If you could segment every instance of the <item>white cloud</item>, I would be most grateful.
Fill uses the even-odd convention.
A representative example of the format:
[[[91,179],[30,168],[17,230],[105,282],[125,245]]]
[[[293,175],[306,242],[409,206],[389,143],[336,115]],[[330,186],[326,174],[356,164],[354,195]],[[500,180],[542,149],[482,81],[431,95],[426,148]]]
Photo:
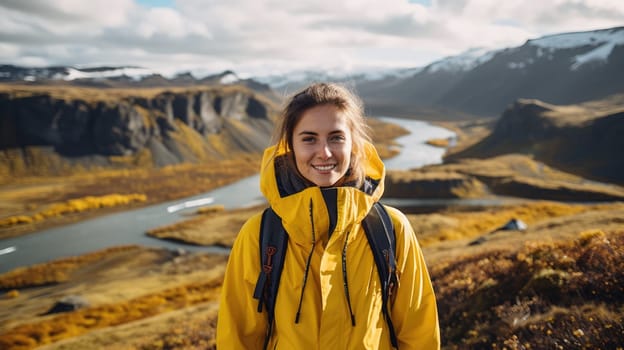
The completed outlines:
[[[5,63],[39,62],[45,64],[128,64],[168,70],[197,69],[207,72],[230,68],[242,73],[308,68],[378,66],[421,66],[441,57],[460,53],[471,47],[499,47],[520,45],[528,39],[559,32],[589,30],[624,25],[624,2],[617,0],[550,0],[525,2],[492,0],[433,0],[429,7],[402,0],[321,0],[313,1],[269,0],[178,0],[172,8],[147,8],[130,0],[29,0],[4,0],[0,5],[0,47],[9,47],[0,56]]]
[[[150,38],[156,35],[163,35],[175,38],[182,38],[188,35],[196,34],[201,36],[210,37],[211,35],[206,26],[202,23],[187,20],[178,12],[169,8],[153,8],[148,10],[144,15],[137,16],[138,23],[133,26],[128,28],[130,31],[135,30],[138,35],[145,38]]]
[[[118,26],[128,22],[128,13],[138,8],[131,0],[84,1],[78,0],[59,0],[55,1],[37,0],[22,1],[18,0],[5,0],[0,5],[4,19],[19,25],[28,36],[34,31],[41,35],[75,35],[80,34],[81,36],[100,33],[103,28]]]

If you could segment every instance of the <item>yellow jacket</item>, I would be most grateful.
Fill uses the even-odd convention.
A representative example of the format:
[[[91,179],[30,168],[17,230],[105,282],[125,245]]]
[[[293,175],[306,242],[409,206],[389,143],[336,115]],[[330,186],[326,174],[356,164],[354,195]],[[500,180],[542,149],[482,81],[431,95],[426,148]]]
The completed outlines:
[[[273,159],[275,148],[271,147],[265,152],[260,177],[261,189],[273,209],[281,218],[289,239],[275,307],[275,327],[267,349],[392,349],[388,328],[382,313],[381,289],[374,259],[361,223],[374,202],[378,201],[383,193],[384,167],[372,145],[368,145],[366,171],[370,186],[364,191],[354,187],[344,186],[336,188],[335,227],[330,236],[330,215],[321,188],[315,186],[303,188],[290,184],[281,170],[276,172]],[[261,212],[248,220],[242,228],[232,248],[221,293],[217,329],[217,348],[221,350],[234,349],[262,349],[267,328],[267,314],[257,312],[258,300],[253,298],[254,289],[260,272],[259,239],[261,216]],[[439,326],[435,298],[423,257],[414,232],[405,216],[394,208],[386,207],[393,221],[396,233],[398,285],[390,311],[401,350],[413,349],[428,350],[440,348]],[[311,251],[313,251],[307,279],[303,293],[299,323],[294,322],[301,296],[306,263]],[[343,280],[342,263],[343,251],[346,259],[347,287],[355,321],[353,326]]]

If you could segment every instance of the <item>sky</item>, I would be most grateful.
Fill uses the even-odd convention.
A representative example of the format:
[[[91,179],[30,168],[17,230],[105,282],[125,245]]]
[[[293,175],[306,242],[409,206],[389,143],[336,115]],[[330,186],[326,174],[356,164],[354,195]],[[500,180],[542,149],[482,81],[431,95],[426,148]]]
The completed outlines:
[[[519,46],[528,40],[551,34],[601,29],[624,25],[624,0],[377,0],[221,0],[0,0],[0,64],[14,64],[24,66],[72,65],[80,67],[101,66],[137,66],[156,70],[164,74],[189,71],[198,77],[230,69],[242,77],[263,76],[301,70],[324,70],[330,72],[356,72],[360,70],[394,68],[417,68],[447,56],[457,55],[471,48],[498,48]]]

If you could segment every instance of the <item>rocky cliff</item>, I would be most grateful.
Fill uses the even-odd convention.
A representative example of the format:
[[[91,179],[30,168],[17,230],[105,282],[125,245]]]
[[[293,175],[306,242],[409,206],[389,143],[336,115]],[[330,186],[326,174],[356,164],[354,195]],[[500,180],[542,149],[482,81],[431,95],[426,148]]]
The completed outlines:
[[[620,156],[624,145],[624,95],[615,95],[607,99],[578,105],[556,106],[536,100],[518,100],[507,108],[496,124],[491,134],[476,144],[462,151],[447,156],[445,160],[450,161],[462,158],[484,158],[513,153],[527,154],[545,163],[566,171],[594,179],[622,184],[624,180],[624,157]]]
[[[46,158],[55,160],[55,164],[70,164],[107,166],[124,164],[160,166],[190,161],[194,162],[226,158],[242,152],[259,152],[267,145],[277,109],[269,97],[245,87],[239,86],[169,89],[138,89],[134,90],[77,88],[73,87],[20,87],[8,85],[0,88],[0,150],[10,166],[20,163],[22,168],[37,167]],[[16,169],[8,169],[9,174]],[[48,169],[53,173],[57,169]]]

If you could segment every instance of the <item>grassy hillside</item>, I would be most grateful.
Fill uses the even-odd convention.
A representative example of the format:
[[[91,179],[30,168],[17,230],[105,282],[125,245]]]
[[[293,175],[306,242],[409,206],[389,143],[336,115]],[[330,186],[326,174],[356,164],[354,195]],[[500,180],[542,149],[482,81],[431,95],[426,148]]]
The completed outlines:
[[[493,198],[499,196],[534,199],[542,199],[583,202],[592,201],[601,201],[624,200],[624,188],[618,185],[593,182],[579,176],[553,168],[528,156],[519,154],[509,154],[485,159],[470,158],[462,159],[447,164],[431,165],[408,171],[388,171],[385,196],[397,198]]]
[[[575,105],[556,106],[536,100],[520,100],[509,106],[491,128],[489,133],[479,140],[468,145],[461,145],[444,156],[447,162],[468,158],[488,158],[508,154],[518,153],[530,156],[544,163],[562,170],[595,180],[623,184],[624,180],[624,158],[620,156],[620,150],[624,148],[624,139],[620,136],[624,131],[624,94],[617,94],[601,100]]]
[[[624,255],[624,204],[593,206],[537,203],[532,205],[514,206],[458,213],[452,211],[423,215],[407,215],[421,241],[437,295],[444,349],[544,349],[561,347],[565,349],[615,349],[624,345],[621,339],[624,310],[621,297],[624,284],[620,263]],[[170,349],[213,348],[219,286],[227,256],[198,253],[177,253],[138,247],[119,247],[47,264],[18,269],[0,276],[0,289],[4,295],[0,302],[0,346],[14,349],[29,349],[48,344],[50,349],[117,348],[136,349]],[[224,242],[231,242],[243,221],[260,208],[227,212],[209,210],[184,227],[170,227],[169,232],[182,232],[191,228]],[[45,314],[55,303],[69,295],[79,295],[88,301],[88,305],[75,311],[58,314]],[[528,230],[489,232],[508,217],[519,217],[528,222]],[[453,236],[444,233],[452,222],[466,229]],[[469,245],[473,238],[482,235],[488,236],[481,245]]]

